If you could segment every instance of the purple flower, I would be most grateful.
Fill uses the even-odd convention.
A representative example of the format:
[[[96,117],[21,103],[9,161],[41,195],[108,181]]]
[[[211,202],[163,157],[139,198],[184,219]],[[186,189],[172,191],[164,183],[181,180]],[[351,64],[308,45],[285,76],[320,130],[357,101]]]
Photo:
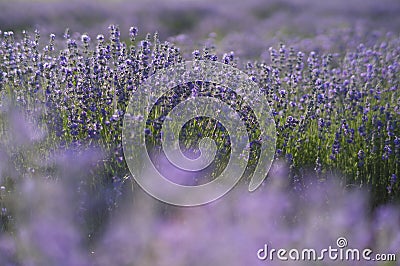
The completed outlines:
[[[86,44],[90,42],[90,40],[91,40],[89,36],[85,34],[84,33],[81,37],[81,41]]]
[[[132,38],[136,37],[138,33],[138,29],[135,27],[130,27],[129,32],[130,37]]]

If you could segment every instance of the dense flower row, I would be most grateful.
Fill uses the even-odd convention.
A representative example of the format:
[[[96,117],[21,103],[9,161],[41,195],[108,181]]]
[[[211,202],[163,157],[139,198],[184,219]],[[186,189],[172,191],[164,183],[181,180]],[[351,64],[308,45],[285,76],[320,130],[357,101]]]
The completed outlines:
[[[291,168],[291,174],[295,182],[299,182],[307,170],[314,169],[318,177],[333,173],[344,176],[347,184],[360,184],[373,191],[375,203],[399,196],[397,178],[400,174],[399,93],[399,76],[400,38],[389,34],[368,39],[367,44],[360,44],[355,51],[349,50],[342,54],[318,54],[314,52],[307,54],[282,45],[278,49],[269,48],[270,62],[241,62],[233,52],[222,55],[221,61],[241,68],[253,77],[267,97],[274,113],[278,131],[277,158],[286,158]],[[178,48],[170,43],[160,41],[157,34],[150,36],[139,42],[135,41],[138,31],[134,26],[129,30],[129,43],[121,41],[121,34],[117,26],[111,25],[109,38],[99,34],[94,42],[89,35],[84,34],[77,40],[71,37],[67,30],[64,36],[65,46],[52,34],[46,46],[39,43],[40,35],[36,31],[33,37],[23,31],[22,38],[15,37],[13,32],[2,32],[0,40],[0,90],[3,97],[8,97],[22,105],[29,114],[40,110],[55,143],[67,145],[97,144],[113,154],[106,163],[108,171],[105,180],[113,176],[119,180],[127,176],[122,152],[121,137],[122,119],[131,93],[150,75],[159,69],[173,65],[184,60]],[[211,43],[201,51],[194,50],[192,60],[219,60],[214,47]]]

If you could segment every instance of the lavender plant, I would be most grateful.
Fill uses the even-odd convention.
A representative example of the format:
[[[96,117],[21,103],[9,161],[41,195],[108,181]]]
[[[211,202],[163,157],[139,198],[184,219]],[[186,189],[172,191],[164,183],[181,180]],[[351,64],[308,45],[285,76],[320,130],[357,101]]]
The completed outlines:
[[[360,44],[355,51],[348,51],[344,54],[318,54],[312,51],[307,57],[303,52],[281,45],[279,49],[270,48],[270,62],[248,62],[243,68],[258,84],[269,100],[278,128],[277,158],[286,158],[290,166],[292,179],[299,180],[305,171],[312,168],[318,177],[333,173],[343,176],[344,184],[366,186],[373,194],[373,204],[398,198],[399,153],[398,108],[398,77],[399,40],[395,35],[377,36],[367,44]],[[29,113],[42,110],[41,120],[46,122],[55,147],[59,145],[69,147],[97,145],[110,155],[104,162],[106,170],[102,179],[122,182],[129,177],[122,153],[121,137],[122,119],[131,93],[150,75],[159,69],[171,66],[184,60],[178,48],[168,42],[160,42],[157,32],[153,37],[149,34],[140,42],[135,41],[138,31],[135,27],[130,28],[129,43],[122,41],[118,26],[110,25],[108,42],[103,35],[98,35],[95,42],[85,33],[77,40],[72,38],[68,30],[64,33],[65,45],[56,44],[55,36],[51,35],[48,43],[41,48],[39,41],[41,35],[37,31],[33,37],[24,31],[19,41],[12,32],[3,32],[1,40],[1,96],[17,103]],[[193,53],[193,60],[218,60],[212,45]],[[221,60],[226,64],[243,65],[232,52],[223,56]]]

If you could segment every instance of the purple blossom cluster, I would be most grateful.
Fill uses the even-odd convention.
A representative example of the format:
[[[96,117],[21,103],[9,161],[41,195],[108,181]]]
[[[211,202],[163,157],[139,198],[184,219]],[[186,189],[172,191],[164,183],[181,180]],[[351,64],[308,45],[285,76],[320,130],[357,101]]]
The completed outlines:
[[[399,198],[399,185],[397,179],[391,177],[399,175],[399,108],[398,81],[399,37],[389,33],[366,38],[366,42],[358,45],[355,50],[349,49],[342,53],[319,53],[312,51],[307,54],[292,47],[281,44],[278,49],[269,48],[269,59],[264,61],[243,61],[232,52],[219,56],[212,41],[201,50],[195,50],[189,59],[219,61],[241,68],[256,82],[267,97],[277,125],[278,137],[276,158],[286,158],[291,170],[290,175],[294,182],[300,182],[306,171],[313,168],[319,179],[330,174],[341,176],[348,185],[361,185],[371,191],[373,205]],[[21,36],[17,36],[11,31],[2,32],[0,39],[1,69],[0,89],[3,97],[19,104],[30,114],[40,112],[40,121],[45,123],[52,137],[53,147],[75,147],[96,145],[109,155],[103,163],[106,169],[103,174],[102,182],[122,182],[129,173],[124,161],[121,141],[122,119],[131,94],[141,83],[158,70],[182,62],[185,57],[174,43],[161,41],[157,33],[147,36],[141,41],[136,40],[139,30],[132,26],[129,31],[129,41],[123,41],[118,25],[110,25],[108,39],[100,33],[94,42],[87,33],[74,38],[68,30],[64,33],[64,43],[58,41],[53,33],[45,45],[40,42],[41,36],[37,30],[33,35],[23,31]],[[222,93],[218,98],[224,100],[230,94]]]
[[[285,156],[295,175],[302,175],[300,167],[313,164],[317,175],[333,173],[339,169],[340,173],[352,177],[351,183],[358,183],[368,188],[373,194],[383,196],[387,190],[388,195],[399,193],[389,183],[392,175],[398,175],[399,156],[397,146],[399,135],[398,127],[399,117],[398,68],[399,42],[390,35],[379,38],[371,45],[360,44],[354,52],[349,51],[345,54],[331,54],[319,55],[313,52],[306,55],[282,44],[279,49],[270,48],[271,65],[263,63],[251,67],[250,73],[257,73],[263,77],[258,82],[270,99],[270,104],[273,110],[278,131],[278,158]],[[381,182],[385,183],[380,188],[376,185]]]

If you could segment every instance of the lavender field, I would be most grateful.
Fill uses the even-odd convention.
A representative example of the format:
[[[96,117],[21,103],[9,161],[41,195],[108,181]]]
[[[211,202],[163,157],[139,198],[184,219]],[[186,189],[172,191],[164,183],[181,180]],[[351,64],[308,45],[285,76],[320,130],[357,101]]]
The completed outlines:
[[[335,1],[299,0],[197,1],[191,0],[149,1],[141,0],[85,1],[70,0],[12,1],[0,0],[0,266],[23,265],[271,265],[400,265],[400,64],[400,1],[341,0]],[[213,202],[197,207],[180,207],[161,202],[144,191],[137,183],[130,167],[123,138],[124,124],[131,100],[139,91],[150,98],[158,96],[158,88],[143,91],[143,86],[154,75],[164,70],[180,66],[185,61],[219,63],[243,71],[258,89],[254,94],[267,101],[275,125],[276,141],[271,169],[262,185],[254,192],[248,191],[252,167],[247,167],[244,178],[226,195]],[[157,101],[145,123],[146,148],[155,151],[160,148],[161,126],[167,119],[165,113],[190,97],[208,96],[230,104],[248,127],[249,166],[258,163],[257,153],[262,143],[253,107],[258,103],[258,98],[243,99],[222,84],[198,81],[175,87]],[[214,167],[195,176],[160,159],[155,164],[181,185],[203,184],[217,177],[225,169],[234,139],[220,122],[203,118],[190,120],[182,129],[181,147],[197,155],[201,138],[212,138],[217,145]],[[322,260],[320,251],[331,247],[337,250],[336,257],[326,255]],[[300,250],[298,258],[294,251],[286,252],[286,261],[277,255],[279,249]],[[133,148],[132,158],[139,158],[148,151]],[[343,258],[354,249],[360,250],[358,259]],[[316,254],[306,252],[307,258],[302,258],[302,249],[314,249]],[[259,250],[267,247],[276,250],[275,254]]]

